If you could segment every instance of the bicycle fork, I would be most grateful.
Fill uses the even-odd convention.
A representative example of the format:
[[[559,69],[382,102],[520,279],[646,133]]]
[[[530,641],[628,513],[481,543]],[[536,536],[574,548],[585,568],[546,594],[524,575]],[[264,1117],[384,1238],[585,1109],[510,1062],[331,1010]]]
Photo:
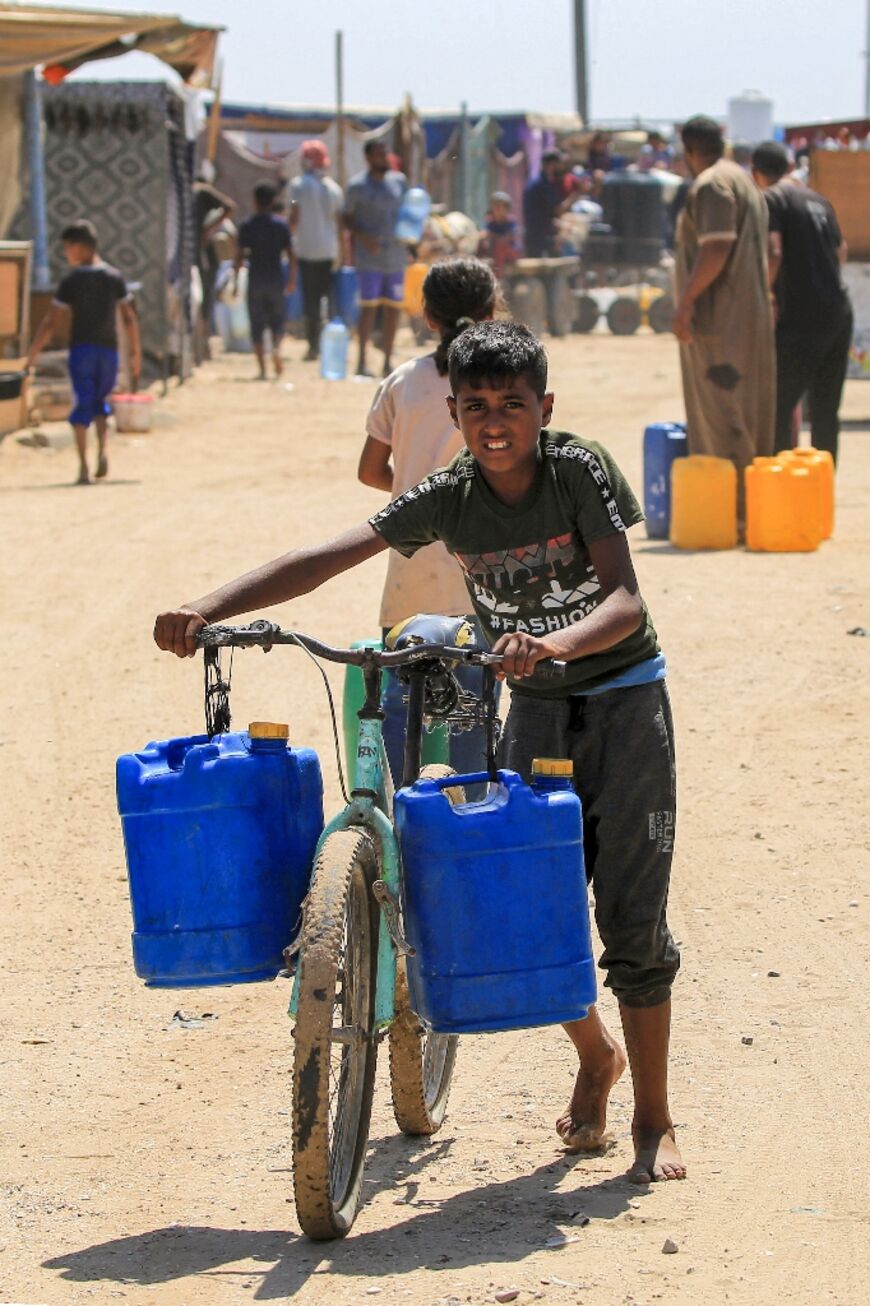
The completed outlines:
[[[384,778],[386,764],[379,716],[360,715],[355,774],[356,782],[350,802],[325,828],[318,843],[316,856],[331,833],[352,829],[361,830],[375,843],[380,875],[372,894],[379,906],[376,991],[375,996],[375,1029],[384,1029],[393,1019],[397,952],[406,946],[399,931],[398,912],[400,886],[399,873],[399,847],[392,824],[387,815]],[[301,958],[296,970],[289,1007],[290,1017],[295,1017],[298,1004],[299,970],[305,959]]]

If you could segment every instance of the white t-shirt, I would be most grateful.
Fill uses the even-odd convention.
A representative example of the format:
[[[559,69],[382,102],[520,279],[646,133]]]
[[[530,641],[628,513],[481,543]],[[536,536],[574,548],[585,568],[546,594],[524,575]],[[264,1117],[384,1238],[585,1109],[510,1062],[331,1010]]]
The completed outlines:
[[[290,186],[290,201],[298,207],[298,221],[294,231],[294,248],[298,258],[308,261],[334,260],[338,253],[338,240],[337,219],[343,208],[343,193],[334,180],[320,172],[306,172],[294,178]]]
[[[449,379],[439,375],[433,358],[429,356],[400,365],[378,388],[366,422],[367,435],[391,447],[394,471],[393,498],[398,497],[434,470],[447,464],[464,446],[447,410],[446,397],[451,393]],[[460,566],[439,541],[421,549],[410,559],[391,550],[380,612],[380,625],[387,628],[419,612],[456,616],[465,615],[472,609]]]

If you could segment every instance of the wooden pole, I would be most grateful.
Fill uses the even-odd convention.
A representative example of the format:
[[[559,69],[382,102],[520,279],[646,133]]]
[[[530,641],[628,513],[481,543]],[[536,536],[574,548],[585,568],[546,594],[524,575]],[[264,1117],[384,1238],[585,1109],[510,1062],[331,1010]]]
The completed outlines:
[[[346,183],[346,172],[344,126],[344,89],[343,66],[343,34],[340,30],[335,35],[335,74],[336,96],[336,180],[343,190]]]
[[[206,148],[206,158],[210,163],[214,164],[217,154],[220,132],[222,101],[222,83],[223,65],[221,60],[217,67],[213,90],[214,96],[209,114]]]
[[[576,111],[584,126],[587,124],[589,114],[586,33],[585,0],[574,0],[575,89]]]

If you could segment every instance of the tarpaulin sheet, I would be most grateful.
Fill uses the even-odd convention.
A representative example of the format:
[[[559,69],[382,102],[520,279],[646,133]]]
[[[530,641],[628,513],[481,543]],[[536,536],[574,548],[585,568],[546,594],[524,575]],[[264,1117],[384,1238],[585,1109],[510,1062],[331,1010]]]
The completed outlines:
[[[151,53],[176,70],[185,81],[206,85],[210,82],[220,28],[189,25],[175,16],[158,14],[105,12],[2,2],[0,6],[0,76],[25,72],[38,66],[57,68],[59,76],[93,59],[113,57],[134,50]]]

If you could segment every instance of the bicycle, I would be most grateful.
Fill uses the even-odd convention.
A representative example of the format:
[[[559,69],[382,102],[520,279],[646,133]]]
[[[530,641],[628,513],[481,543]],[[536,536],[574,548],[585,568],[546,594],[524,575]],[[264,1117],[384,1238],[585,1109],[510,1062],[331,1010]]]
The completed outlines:
[[[449,729],[485,728],[487,776],[495,781],[498,731],[494,670],[503,658],[477,648],[443,641],[458,634],[463,620],[421,616],[405,624],[394,649],[335,649],[307,635],[262,620],[243,627],[208,625],[198,634],[206,662],[206,719],[210,736],[229,729],[229,680],[222,677],[220,649],[295,644],[314,659],[327,685],[341,789],[347,805],[327,824],[320,839],[298,934],[283,953],[294,982],[289,1012],[294,1019],[292,1148],[295,1204],[301,1228],[312,1239],[342,1238],[350,1229],[358,1210],[374,1089],[378,1044],[388,1037],[393,1112],[400,1130],[411,1136],[435,1134],[444,1119],[456,1054],[457,1036],[428,1031],[410,1007],[404,959],[410,951],[402,932],[400,851],[390,814],[392,791],[382,740],[381,669],[395,667],[408,682],[408,712],[402,783],[408,786],[422,774],[444,779],[456,773],[441,764],[420,768],[425,724],[444,721]],[[362,669],[364,687],[351,794],[346,791],[332,694],[318,659]],[[484,684],[480,699],[460,688],[450,669],[463,662],[484,667]],[[551,662],[538,667],[545,675],[563,675],[564,663]],[[452,803],[465,801],[459,784],[444,789]]]

